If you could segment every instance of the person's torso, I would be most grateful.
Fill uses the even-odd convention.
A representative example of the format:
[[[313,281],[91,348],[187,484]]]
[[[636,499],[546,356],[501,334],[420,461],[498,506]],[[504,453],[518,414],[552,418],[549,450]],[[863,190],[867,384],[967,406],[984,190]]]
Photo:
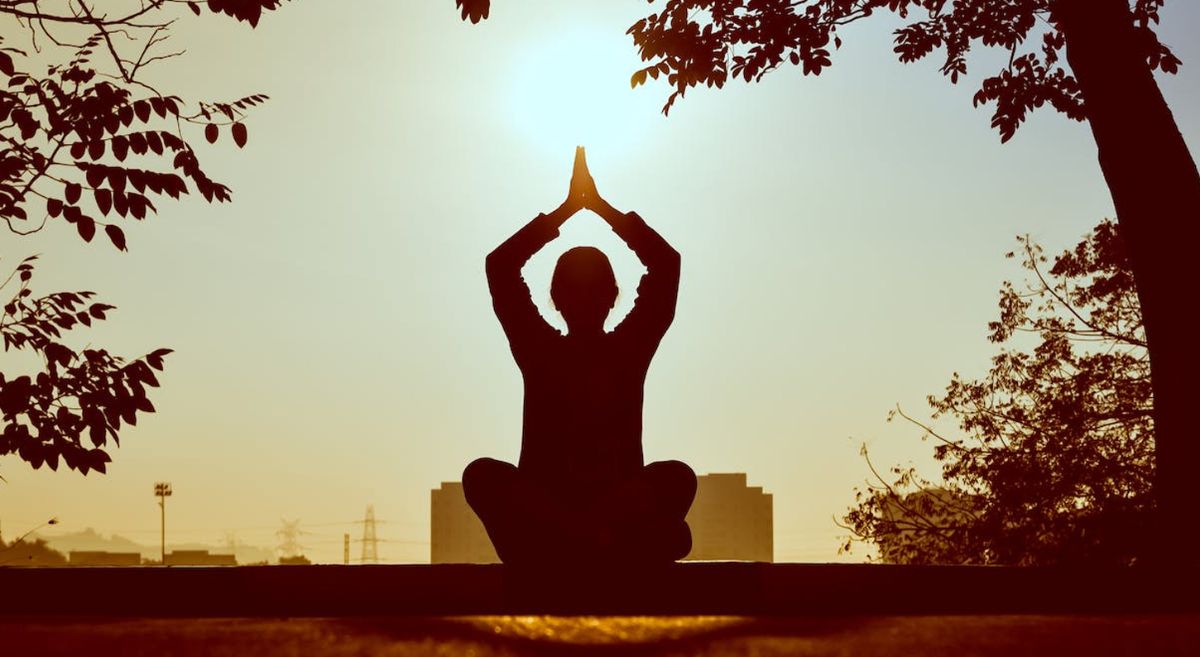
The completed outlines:
[[[641,440],[643,388],[651,353],[646,353],[613,332],[585,339],[567,336],[554,340],[535,356],[520,363],[525,383],[523,433],[520,467],[546,483],[586,487],[632,475],[643,465]]]

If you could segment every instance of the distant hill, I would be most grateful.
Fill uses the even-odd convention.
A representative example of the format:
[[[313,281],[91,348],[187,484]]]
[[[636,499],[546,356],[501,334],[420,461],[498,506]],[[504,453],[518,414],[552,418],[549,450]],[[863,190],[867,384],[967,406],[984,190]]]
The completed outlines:
[[[157,560],[160,555],[160,549],[158,545],[147,546],[116,534],[105,536],[91,527],[78,532],[56,535],[32,535],[46,541],[49,547],[65,554],[74,551],[138,552],[144,558]],[[239,564],[270,562],[276,561],[273,551],[259,547],[238,543],[233,551]],[[166,551],[183,550],[207,550],[214,553],[227,553],[231,551],[229,545],[217,545],[194,542],[182,543],[174,543],[168,542]]]

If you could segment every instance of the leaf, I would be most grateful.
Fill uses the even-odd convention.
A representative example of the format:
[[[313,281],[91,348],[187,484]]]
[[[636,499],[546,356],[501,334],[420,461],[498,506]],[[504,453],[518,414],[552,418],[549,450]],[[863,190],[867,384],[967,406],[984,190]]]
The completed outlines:
[[[89,166],[85,173],[85,178],[89,186],[95,188],[100,186],[104,181],[106,177],[105,168],[102,166]]]
[[[10,55],[4,52],[0,51],[0,72],[2,72],[8,76],[12,76],[15,72],[13,61]]]
[[[106,173],[110,188],[116,192],[123,192],[124,190],[127,178],[124,169],[113,167],[108,169]]]
[[[124,216],[127,214],[129,207],[126,194],[122,192],[113,192],[113,207],[119,215]]]
[[[116,308],[110,304],[96,303],[89,306],[88,312],[95,318],[101,320],[105,320],[105,311]]]
[[[197,3],[193,1],[188,1],[188,5],[191,10],[195,15],[199,16],[201,12],[200,8]]]
[[[246,145],[248,136],[246,127],[242,122],[237,122],[232,125],[232,135],[236,145],[240,148],[244,147]]]
[[[111,149],[113,154],[118,161],[124,161],[128,153],[129,147],[127,139],[122,136],[117,136],[112,139]]]
[[[106,424],[102,414],[93,407],[88,407],[84,409],[85,421],[89,428],[89,437],[92,443],[96,447],[100,447],[104,445],[106,441]]]
[[[149,121],[151,110],[151,104],[146,100],[138,100],[133,106],[136,115],[139,120],[144,123]]]
[[[68,204],[75,204],[80,200],[82,191],[81,185],[77,183],[68,183],[65,188],[65,199]]]
[[[97,206],[103,215],[107,215],[112,207],[113,203],[113,195],[111,190],[103,189],[94,189],[94,195]]]
[[[461,12],[461,17],[464,21],[469,19],[471,23],[476,24],[482,19],[488,18],[490,7],[490,0],[456,0],[456,6],[460,8]]]
[[[212,123],[206,124],[205,133],[205,138],[210,143],[214,143],[218,140],[219,131],[218,126]]]
[[[137,220],[145,219],[148,202],[146,198],[140,194],[130,193],[128,196],[128,210]]]
[[[136,154],[145,154],[148,147],[148,140],[147,135],[153,133],[143,133],[137,132],[129,135],[128,140],[130,149]]]
[[[57,217],[60,215],[63,209],[63,201],[52,198],[47,201],[47,212],[51,218]]]
[[[90,242],[95,234],[95,221],[90,217],[83,215],[78,218],[75,222],[76,227],[80,237],[84,239],[85,242]]]
[[[156,132],[152,131],[145,133],[144,139],[147,147],[156,154],[163,155],[163,141]]]
[[[163,348],[154,351],[144,357],[145,361],[152,367],[160,371],[163,371],[163,357],[174,352],[170,349]]]
[[[123,232],[118,226],[111,224],[105,226],[105,232],[115,247],[122,251],[127,251],[125,236]]]

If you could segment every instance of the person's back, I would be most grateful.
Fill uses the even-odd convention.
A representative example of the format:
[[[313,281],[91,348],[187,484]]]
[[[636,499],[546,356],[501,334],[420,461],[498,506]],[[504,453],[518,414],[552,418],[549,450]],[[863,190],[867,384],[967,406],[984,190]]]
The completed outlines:
[[[468,501],[484,523],[502,560],[528,562],[548,558],[563,551],[636,560],[675,560],[690,550],[690,535],[683,520],[695,491],[695,474],[680,461],[644,465],[641,446],[643,389],[649,363],[673,318],[679,280],[679,255],[635,213],[619,214],[596,193],[579,150],[569,199],[551,214],[538,216],[489,255],[486,271],[494,307],[525,381],[521,454],[518,468],[490,459],[476,460],[463,474]],[[550,296],[569,327],[564,336],[542,319],[519,272],[528,259],[556,236],[562,223],[584,206],[600,215],[647,266],[632,312],[610,333],[602,327],[617,298],[617,287],[611,267],[603,253],[591,247],[572,248],[557,262]]]
[[[629,342],[614,334],[579,337],[567,335],[548,343],[545,352],[527,358],[521,364],[525,385],[522,446],[519,467],[536,479],[550,485],[589,488],[630,476],[643,466],[641,442],[643,382],[649,362],[640,356]]]

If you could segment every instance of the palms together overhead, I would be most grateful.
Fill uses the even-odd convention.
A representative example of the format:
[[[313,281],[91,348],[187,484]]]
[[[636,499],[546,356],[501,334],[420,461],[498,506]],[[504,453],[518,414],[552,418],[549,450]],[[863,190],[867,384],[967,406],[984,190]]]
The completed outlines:
[[[587,166],[585,148],[579,145],[576,150],[572,175],[567,198],[562,205],[570,216],[582,209],[587,209],[600,214],[608,205],[598,192],[594,180]]]

